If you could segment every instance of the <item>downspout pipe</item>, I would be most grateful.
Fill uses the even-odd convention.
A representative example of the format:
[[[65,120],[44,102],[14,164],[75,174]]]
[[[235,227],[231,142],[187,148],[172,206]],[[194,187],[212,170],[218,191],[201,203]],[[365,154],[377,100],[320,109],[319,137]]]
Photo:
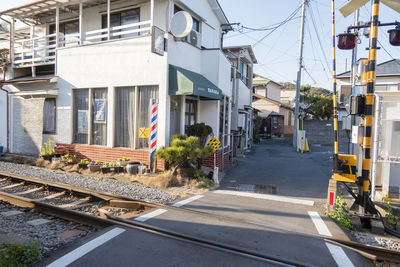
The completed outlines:
[[[371,172],[371,200],[374,201],[375,199],[376,175],[377,171],[378,145],[379,141],[378,138],[380,128],[379,119],[381,115],[381,97],[377,94],[375,92],[375,115],[374,122],[375,126],[374,130],[373,151],[372,163]]]
[[[6,94],[6,131],[7,139],[6,148],[7,146],[6,152],[10,151],[9,150],[9,94],[8,90],[4,89],[3,87],[3,83],[5,80],[6,73],[7,67],[8,66],[5,65],[1,66],[3,73],[3,79],[0,83],[0,90],[5,92]]]

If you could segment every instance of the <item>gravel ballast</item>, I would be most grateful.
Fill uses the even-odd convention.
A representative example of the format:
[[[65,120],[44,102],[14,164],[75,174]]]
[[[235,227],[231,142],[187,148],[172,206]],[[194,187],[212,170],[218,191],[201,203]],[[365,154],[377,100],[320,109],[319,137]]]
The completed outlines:
[[[123,183],[110,179],[98,179],[90,177],[85,177],[78,174],[74,174],[59,172],[37,167],[0,161],[0,171],[13,173],[25,176],[32,177],[65,184],[111,194],[122,196],[154,203],[160,203],[164,204],[175,201],[178,197],[171,195],[166,192],[159,189],[150,187],[135,183],[127,184],[129,183]]]

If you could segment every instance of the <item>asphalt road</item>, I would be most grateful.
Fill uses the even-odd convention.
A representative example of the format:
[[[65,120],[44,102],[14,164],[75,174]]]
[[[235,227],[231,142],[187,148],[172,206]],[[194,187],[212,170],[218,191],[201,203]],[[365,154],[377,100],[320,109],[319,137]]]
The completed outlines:
[[[299,154],[290,147],[288,140],[273,140],[256,146],[252,153],[238,160],[238,166],[227,171],[220,187],[216,190],[192,197],[175,205],[190,209],[214,214],[214,217],[172,210],[155,210],[143,215],[139,219],[144,223],[192,236],[255,251],[262,254],[280,258],[308,266],[372,266],[370,262],[353,251],[328,243],[321,239],[303,235],[302,233],[325,235],[346,238],[345,234],[335,223],[325,216],[316,203],[324,200],[326,194],[331,165],[329,148],[320,147],[307,154]],[[37,266],[44,266],[58,260],[54,266],[63,266],[63,260],[68,259],[71,266],[193,266],[274,266],[274,262],[264,262],[257,259],[232,254],[228,252],[142,231],[126,229],[109,239],[105,238],[116,229],[106,229],[100,233],[58,252],[58,254],[41,262]],[[88,243],[92,249],[87,251]],[[233,218],[228,220],[221,217]]]
[[[221,184],[221,188],[226,189],[234,189],[241,184],[250,184],[263,185],[275,188],[276,194],[285,196],[313,198],[325,198],[327,193],[328,184],[332,169],[332,161],[330,157],[332,156],[333,147],[323,147],[311,146],[310,152],[298,153],[291,146],[291,140],[287,139],[275,139],[264,141],[260,144],[255,146],[249,154],[246,154],[244,158],[237,158],[237,167],[229,169]]]

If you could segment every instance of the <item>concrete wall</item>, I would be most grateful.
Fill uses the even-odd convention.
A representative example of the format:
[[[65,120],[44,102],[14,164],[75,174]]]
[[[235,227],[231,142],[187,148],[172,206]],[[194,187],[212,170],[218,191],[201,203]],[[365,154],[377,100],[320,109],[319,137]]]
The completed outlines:
[[[257,99],[252,102],[253,108],[260,110],[259,115],[261,117],[266,118],[272,112],[280,113],[279,112],[279,106],[268,101],[261,99],[255,98]]]
[[[309,145],[316,145],[318,144],[323,145],[334,146],[334,140],[333,121],[306,120],[304,120],[304,129],[306,132],[306,136],[308,140]],[[338,122],[339,136],[339,149],[344,152],[347,152],[347,148],[350,140],[345,130],[340,130],[342,129],[341,124],[343,122]],[[300,126],[301,128],[301,123]]]
[[[238,93],[238,108],[240,109],[244,109],[244,105],[252,105],[251,100],[252,91],[240,80],[238,83],[239,88]]]
[[[284,103],[285,104],[290,104],[294,103],[295,98],[296,94],[296,91],[294,90],[281,90],[280,93],[280,102]]]
[[[38,155],[42,146],[43,118],[43,110],[44,98],[31,98],[25,99],[21,97],[14,96],[12,99],[12,105],[13,115],[11,123],[10,150],[12,153],[31,154]]]

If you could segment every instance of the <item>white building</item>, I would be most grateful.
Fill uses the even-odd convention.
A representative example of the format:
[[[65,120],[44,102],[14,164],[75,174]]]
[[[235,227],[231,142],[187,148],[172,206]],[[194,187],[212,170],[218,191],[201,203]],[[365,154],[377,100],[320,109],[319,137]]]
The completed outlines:
[[[150,100],[158,101],[158,126],[157,147],[168,145],[171,135],[185,132],[185,127],[198,122],[204,122],[213,128],[214,135],[220,139],[229,134],[232,95],[231,64],[220,49],[222,32],[221,25],[229,23],[217,0],[150,0],[146,1],[134,0],[44,0],[0,12],[1,17],[11,21],[11,64],[8,68],[4,87],[9,93],[9,140],[7,146],[7,133],[3,129],[5,116],[1,116],[0,144],[4,144],[11,153],[38,154],[43,142],[50,138],[65,146],[72,152],[95,160],[112,161],[123,156],[148,163],[149,139],[146,131],[150,126]],[[175,13],[184,10],[192,16],[193,24],[192,30],[186,38],[176,38],[170,32],[170,22]],[[14,18],[30,24],[30,37],[18,39],[15,33]],[[224,150],[229,150],[230,139],[226,138]],[[2,115],[6,108],[0,99]]]
[[[394,59],[376,65],[376,73],[375,92],[379,98],[375,102],[379,104],[380,108],[374,115],[378,117],[378,126],[376,130],[377,136],[373,135],[374,144],[373,151],[375,151],[376,161],[371,160],[372,165],[375,165],[376,172],[372,171],[372,175],[376,177],[376,184],[377,186],[376,197],[380,199],[388,195],[395,198],[400,198],[400,59]],[[358,63],[359,70],[356,74],[356,86],[352,89],[350,77],[350,72],[345,72],[337,75],[337,80],[340,93],[340,100],[346,103],[346,98],[351,95],[358,95],[366,92],[366,86],[361,84],[366,76],[364,70],[363,64],[359,64],[360,60]],[[351,131],[350,117],[345,117],[343,124]],[[354,147],[354,154],[358,155],[359,147],[357,143]],[[357,117],[355,123],[361,122]]]
[[[253,65],[257,63],[254,53],[250,45],[246,45],[244,46],[240,46],[224,47],[223,49],[226,55],[229,59],[232,65],[231,75],[233,92],[232,101],[232,109],[231,128],[233,139],[233,154],[243,153],[243,151],[251,148],[253,141],[253,119],[252,96],[253,74]]]

